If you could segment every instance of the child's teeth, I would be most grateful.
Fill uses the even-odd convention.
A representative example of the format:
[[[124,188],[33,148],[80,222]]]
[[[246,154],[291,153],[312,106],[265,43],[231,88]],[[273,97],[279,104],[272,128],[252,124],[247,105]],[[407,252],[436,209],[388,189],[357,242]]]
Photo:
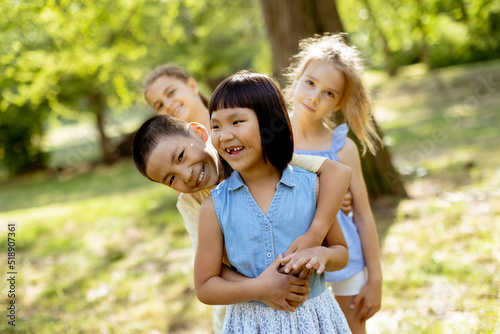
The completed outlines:
[[[198,178],[197,183],[201,182],[204,176],[204,167],[203,167],[201,172]]]
[[[230,153],[229,154],[239,151],[243,149],[243,147],[237,147],[239,148],[230,149],[226,149],[226,152]]]

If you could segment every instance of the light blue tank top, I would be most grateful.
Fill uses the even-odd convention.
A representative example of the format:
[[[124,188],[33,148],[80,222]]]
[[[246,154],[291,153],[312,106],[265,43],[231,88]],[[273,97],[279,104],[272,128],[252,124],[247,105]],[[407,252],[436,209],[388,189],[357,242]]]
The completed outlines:
[[[303,169],[291,166],[287,166],[283,172],[281,179],[277,185],[274,197],[266,215],[261,211],[238,172],[234,171],[231,176],[211,191],[218,220],[223,233],[226,250],[230,264],[238,272],[245,276],[252,278],[258,277],[273,261],[279,253],[284,254],[292,242],[299,236],[305,233],[311,225],[316,209],[315,189],[317,176]],[[325,276],[314,273],[310,279],[309,284],[312,290],[309,294],[310,298],[316,297],[325,290]]]
[[[352,276],[360,271],[365,267],[365,263],[359,233],[352,217],[352,213],[347,216],[341,210],[337,215],[338,220],[343,232],[348,246],[349,254],[349,261],[347,266],[343,269],[339,271],[326,273],[326,281],[331,282],[338,281]],[[311,155],[325,157],[338,162],[339,160],[337,154],[338,151],[345,146],[345,142],[349,129],[347,124],[341,124],[334,129],[331,147],[329,150],[295,150],[295,154],[306,155]]]

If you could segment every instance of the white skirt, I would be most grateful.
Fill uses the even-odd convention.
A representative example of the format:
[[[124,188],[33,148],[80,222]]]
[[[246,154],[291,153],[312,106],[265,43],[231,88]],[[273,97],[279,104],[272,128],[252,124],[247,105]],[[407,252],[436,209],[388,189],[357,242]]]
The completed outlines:
[[[240,303],[227,306],[222,334],[243,333],[295,334],[344,333],[351,333],[345,317],[333,295],[329,289],[327,289],[318,296],[307,300],[298,307],[294,312],[282,311],[276,310],[261,303],[251,302]]]

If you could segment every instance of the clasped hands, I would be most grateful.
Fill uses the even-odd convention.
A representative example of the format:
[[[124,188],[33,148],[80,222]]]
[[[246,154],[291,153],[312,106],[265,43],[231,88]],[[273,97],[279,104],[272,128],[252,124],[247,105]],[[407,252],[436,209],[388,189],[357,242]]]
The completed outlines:
[[[267,269],[259,276],[266,291],[263,298],[259,299],[267,305],[278,310],[284,310],[292,312],[309,297],[308,295],[311,290],[307,282],[315,270],[320,274],[325,270],[325,263],[320,260],[311,244],[313,241],[308,239],[305,234],[294,241],[285,254],[285,256],[279,255]]]

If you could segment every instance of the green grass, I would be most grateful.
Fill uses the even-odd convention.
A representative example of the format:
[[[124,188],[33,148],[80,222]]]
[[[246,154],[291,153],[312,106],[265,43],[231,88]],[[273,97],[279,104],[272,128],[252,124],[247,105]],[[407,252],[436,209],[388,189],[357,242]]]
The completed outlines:
[[[480,64],[454,67],[428,73],[420,66],[408,67],[398,78],[388,79],[381,73],[369,74],[368,81],[375,93],[374,116],[384,130],[397,168],[405,174],[409,199],[382,198],[372,202],[380,236],[384,278],[383,308],[367,324],[372,333],[499,333],[500,260],[500,190],[500,130],[500,61]],[[176,193],[166,187],[148,181],[135,170],[131,161],[124,160],[114,165],[93,167],[86,163],[63,173],[51,170],[5,181],[0,184],[0,223],[6,236],[9,221],[17,224],[16,283],[17,333],[209,333],[211,329],[211,309],[197,301],[192,282],[193,253],[182,220],[175,207]],[[55,135],[51,140],[51,150],[66,153],[55,156],[55,161],[63,161],[72,152],[82,153],[82,159],[92,159],[95,151],[79,149],[87,136],[82,132],[84,136],[69,143]],[[463,107],[469,96],[474,96],[480,78],[491,78],[493,94],[485,96],[473,108]],[[4,307],[0,330],[9,333],[15,331],[7,324]],[[8,302],[6,285],[2,285],[2,306]],[[6,237],[0,239],[0,249],[6,249]],[[6,262],[1,261],[0,270],[6,276]],[[54,129],[64,136],[66,129]]]
[[[56,175],[38,174],[6,182],[1,188],[0,221],[4,227],[9,222],[17,223],[17,266],[18,276],[16,300],[18,307],[17,331],[29,333],[84,333],[117,332],[121,333],[168,332],[183,328],[197,330],[210,327],[210,310],[196,301],[191,278],[193,256],[188,235],[185,231],[182,219],[175,209],[176,193],[164,186],[150,182],[136,171],[131,161],[127,160],[110,167],[100,167],[61,181]],[[6,249],[6,238],[1,238],[0,249]],[[9,329],[4,320],[0,325],[1,330]],[[2,262],[1,271],[7,273],[7,267]],[[9,302],[5,294],[2,300]]]
[[[414,174],[419,168],[431,171],[445,170],[451,165],[458,163],[466,164],[472,161],[480,167],[494,167],[500,164],[500,156],[492,154],[500,144],[499,128],[500,130],[500,61],[495,61],[469,66],[457,66],[439,70],[426,74],[415,74],[409,77],[404,75],[395,79],[386,81],[371,79],[374,92],[374,114],[384,130],[386,144],[390,146],[395,158],[395,162],[405,174]]]
[[[500,202],[499,198],[500,178],[500,61],[453,67],[425,74],[404,75],[388,82],[372,81],[375,92],[375,116],[383,128],[397,167],[406,177],[406,186],[411,198],[406,200],[384,199],[374,201],[373,205],[380,235],[384,276],[384,296],[382,310],[366,324],[375,333],[494,333],[500,331],[498,301],[500,297],[500,233],[498,229],[500,221]],[[486,82],[490,85],[486,89],[482,82]]]

